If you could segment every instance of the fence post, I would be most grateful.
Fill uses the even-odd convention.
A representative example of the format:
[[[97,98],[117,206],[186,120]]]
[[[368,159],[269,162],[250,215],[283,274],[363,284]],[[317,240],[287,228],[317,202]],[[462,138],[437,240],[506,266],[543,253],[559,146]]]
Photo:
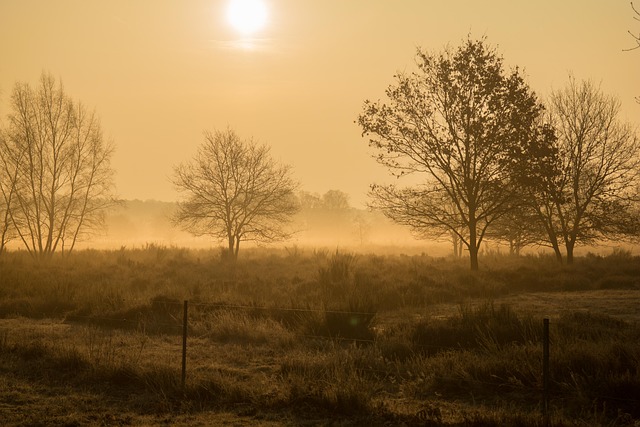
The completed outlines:
[[[186,361],[187,341],[188,319],[188,302],[189,301],[185,300],[183,310],[183,331],[182,335],[183,339],[182,348],[182,365],[181,386],[184,391],[186,380]]]
[[[544,426],[550,426],[549,411],[549,378],[550,374],[549,361],[549,319],[544,317],[543,322],[543,404],[542,408],[543,412],[543,420]]]

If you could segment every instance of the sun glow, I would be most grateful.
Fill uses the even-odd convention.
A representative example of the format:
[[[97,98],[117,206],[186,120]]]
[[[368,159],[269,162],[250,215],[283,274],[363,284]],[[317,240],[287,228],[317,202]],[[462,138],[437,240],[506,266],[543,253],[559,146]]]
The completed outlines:
[[[251,35],[259,31],[266,25],[268,16],[266,4],[261,0],[230,0],[227,9],[226,18],[230,25],[238,32],[245,36]]]

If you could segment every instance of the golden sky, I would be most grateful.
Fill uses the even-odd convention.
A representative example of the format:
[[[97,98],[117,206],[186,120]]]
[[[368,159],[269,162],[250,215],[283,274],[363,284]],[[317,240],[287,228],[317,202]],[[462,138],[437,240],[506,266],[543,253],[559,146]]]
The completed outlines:
[[[174,164],[191,159],[203,139],[203,131],[230,127],[243,136],[271,145],[273,157],[292,165],[303,190],[320,193],[337,188],[350,194],[353,206],[364,206],[369,183],[388,180],[385,171],[370,158],[368,145],[355,122],[364,100],[382,98],[396,71],[412,70],[416,46],[439,52],[447,43],[456,46],[469,34],[474,38],[486,36],[490,44],[497,46],[507,64],[524,68],[532,88],[542,96],[565,85],[569,74],[601,83],[605,92],[617,95],[621,101],[624,119],[640,125],[640,106],[633,101],[640,92],[640,51],[622,52],[635,44],[627,30],[640,31],[627,0],[483,0],[438,1],[415,0],[265,0],[268,16],[265,28],[250,37],[242,36],[225,18],[228,0],[0,0],[0,117],[6,116],[9,93],[17,80],[35,84],[43,70],[63,79],[67,93],[98,111],[105,134],[115,142],[114,166],[118,194],[125,199],[175,200],[178,196],[169,180]]]

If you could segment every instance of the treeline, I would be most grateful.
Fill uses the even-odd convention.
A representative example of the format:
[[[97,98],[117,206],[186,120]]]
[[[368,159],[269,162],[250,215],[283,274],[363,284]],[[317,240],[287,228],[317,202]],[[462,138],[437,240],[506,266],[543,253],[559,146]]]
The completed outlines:
[[[570,77],[565,88],[553,91],[547,99],[540,99],[518,68],[506,69],[503,59],[485,40],[466,39],[458,48],[447,47],[440,52],[417,51],[415,72],[397,74],[385,92],[386,100],[365,101],[357,122],[372,147],[375,159],[398,178],[413,174],[419,184],[408,186],[372,184],[369,196],[374,213],[350,208],[347,195],[335,189],[319,196],[303,191],[292,177],[292,166],[273,160],[269,146],[238,135],[233,129],[208,131],[195,157],[176,166],[171,180],[181,197],[175,207],[166,207],[167,241],[176,242],[186,231],[196,240],[225,245],[228,259],[236,260],[241,243],[305,242],[324,245],[363,244],[377,240],[381,230],[391,229],[395,240],[404,234],[380,221],[379,212],[424,240],[451,242],[456,256],[468,255],[472,271],[478,269],[482,245],[489,241],[507,244],[514,255],[528,247],[549,247],[560,263],[572,264],[576,247],[594,245],[604,241],[633,242],[640,238],[640,141],[635,127],[620,118],[621,103],[592,83]],[[17,82],[12,92],[6,121],[0,128],[0,254],[11,240],[38,259],[49,259],[53,253],[73,251],[79,241],[92,239],[102,230],[108,210],[117,205],[110,162],[114,146],[103,137],[97,115],[65,93],[63,84],[44,72],[37,87]],[[161,228],[147,221],[144,240],[156,241]],[[131,227],[122,211],[112,221],[112,226]]]
[[[456,48],[446,48],[440,52],[430,52],[419,49],[416,56],[417,72],[396,74],[394,83],[387,88],[385,100],[366,101],[358,122],[375,152],[375,159],[398,178],[408,175],[418,176],[420,184],[411,186],[372,185],[371,195],[374,205],[396,222],[406,225],[423,237],[452,240],[457,249],[469,252],[471,270],[478,270],[478,254],[483,243],[490,239],[507,240],[515,253],[529,245],[550,247],[560,263],[573,264],[575,247],[610,240],[620,241],[637,239],[640,234],[640,145],[636,129],[620,117],[620,102],[589,81],[578,81],[571,76],[565,88],[553,91],[547,100],[541,100],[529,86],[519,68],[507,69],[501,56],[484,39],[474,40],[469,38]]]
[[[408,230],[392,222],[379,212],[364,208],[356,208],[351,205],[348,194],[339,190],[330,190],[323,194],[300,191],[295,195],[300,207],[288,226],[292,234],[292,238],[281,244],[287,247],[321,247],[333,249],[340,248],[367,251],[384,247],[401,246],[407,249],[413,246],[437,255],[446,255],[451,250],[449,245],[429,245],[415,240]],[[78,248],[89,247],[111,249],[142,247],[149,244],[203,248],[215,247],[218,243],[207,236],[196,237],[177,228],[171,219],[178,207],[177,203],[152,200],[126,200],[106,212],[105,227],[101,233],[94,235],[91,241],[79,243]]]

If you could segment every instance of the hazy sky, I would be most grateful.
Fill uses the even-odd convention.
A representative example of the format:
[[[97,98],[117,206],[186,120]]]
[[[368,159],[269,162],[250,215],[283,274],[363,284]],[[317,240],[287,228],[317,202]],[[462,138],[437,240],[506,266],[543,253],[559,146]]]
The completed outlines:
[[[482,1],[374,0],[264,0],[268,9],[267,27],[247,39],[229,25],[225,16],[228,0],[0,0],[0,116],[6,116],[8,98],[16,80],[35,84],[43,70],[63,79],[67,93],[98,111],[105,134],[115,142],[116,152],[113,159],[118,193],[123,198],[175,200],[177,195],[169,181],[174,165],[191,158],[203,140],[203,131],[231,127],[243,136],[271,145],[273,157],[294,166],[295,176],[306,191],[322,193],[333,188],[350,193],[353,206],[364,205],[369,183],[386,180],[386,172],[371,159],[367,144],[355,122],[364,100],[382,98],[396,71],[413,70],[416,46],[438,52],[448,43],[455,47],[469,34],[475,38],[485,35],[504,57],[507,64],[523,67],[534,90],[543,96],[565,84],[569,73],[601,83],[604,90],[621,98],[624,118],[636,125],[640,123],[640,107],[633,98],[640,93],[640,51],[622,52],[635,44],[627,31],[640,32],[628,0],[486,0]]]

